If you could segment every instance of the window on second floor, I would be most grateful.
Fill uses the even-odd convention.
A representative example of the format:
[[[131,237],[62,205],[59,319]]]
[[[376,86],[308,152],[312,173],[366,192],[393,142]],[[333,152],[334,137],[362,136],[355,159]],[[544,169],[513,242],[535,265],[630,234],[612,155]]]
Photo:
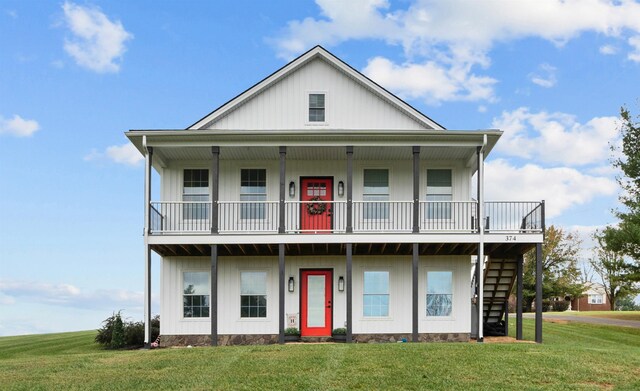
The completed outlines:
[[[426,219],[451,219],[451,206],[450,201],[452,201],[452,170],[448,169],[427,169],[427,186],[426,201],[428,201],[426,208]]]
[[[325,94],[314,93],[309,95],[309,111],[308,122],[325,122]]]
[[[266,169],[241,169],[241,176],[240,201],[242,201],[240,212],[240,219],[266,219],[265,202],[267,198],[266,179]]]
[[[366,219],[388,219],[389,215],[389,207],[388,203],[389,199],[389,171],[386,169],[364,169],[364,176],[363,201],[369,201],[364,203],[363,217]]]
[[[209,215],[209,171],[206,169],[185,169],[183,173],[183,188],[182,201],[184,201],[183,208],[183,217],[186,219],[208,219]]]

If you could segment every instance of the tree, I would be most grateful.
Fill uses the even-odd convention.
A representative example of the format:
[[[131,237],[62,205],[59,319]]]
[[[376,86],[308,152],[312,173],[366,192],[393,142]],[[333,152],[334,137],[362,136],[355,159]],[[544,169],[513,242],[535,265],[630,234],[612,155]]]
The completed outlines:
[[[598,245],[594,250],[594,256],[591,260],[590,263],[595,272],[601,277],[611,310],[615,310],[618,300],[634,295],[640,291],[638,284],[630,276],[634,275],[636,271],[634,265],[626,261],[622,253],[611,250],[607,248],[607,244],[602,233],[596,232],[593,237],[597,241]]]
[[[632,296],[626,296],[628,297],[621,298],[617,301],[616,306],[616,310],[621,311],[640,311],[640,304],[636,304]]]
[[[609,250],[628,256],[640,264],[640,117],[632,118],[628,109],[623,106],[620,111],[621,123],[619,130],[622,142],[622,146],[611,145],[612,152],[619,154],[612,159],[613,166],[621,171],[616,179],[623,193],[618,197],[625,209],[614,212],[619,220],[617,227],[608,226],[603,232],[603,238]],[[640,280],[640,273],[634,273],[631,277]]]
[[[578,297],[582,294],[584,288],[581,282],[581,274],[577,260],[581,242],[575,234],[564,232],[561,228],[557,228],[552,225],[545,230],[545,237],[542,247],[543,287],[543,299],[550,299],[556,297],[564,298],[565,296]],[[523,276],[523,297],[525,310],[530,310],[536,295],[535,286],[535,273],[536,267],[535,250],[525,254]]]

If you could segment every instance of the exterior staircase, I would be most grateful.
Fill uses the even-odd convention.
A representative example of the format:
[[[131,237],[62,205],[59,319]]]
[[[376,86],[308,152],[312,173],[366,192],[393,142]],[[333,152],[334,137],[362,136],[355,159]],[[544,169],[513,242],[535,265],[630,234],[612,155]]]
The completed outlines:
[[[515,259],[497,259],[489,258],[489,261],[485,264],[483,292],[484,296],[483,305],[483,333],[485,336],[500,335],[508,335],[506,311],[508,312],[508,299],[516,279],[516,273],[517,263]]]

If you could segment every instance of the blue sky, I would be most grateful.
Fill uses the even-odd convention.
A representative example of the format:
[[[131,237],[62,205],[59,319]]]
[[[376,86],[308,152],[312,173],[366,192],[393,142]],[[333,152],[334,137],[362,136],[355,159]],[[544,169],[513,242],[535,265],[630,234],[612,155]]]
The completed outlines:
[[[618,189],[609,162],[609,143],[617,143],[616,120],[621,104],[639,112],[640,60],[640,3],[632,1],[441,1],[316,1],[276,2],[248,1],[220,2],[192,1],[80,2],[3,0],[0,4],[0,335],[92,329],[116,309],[133,319],[142,319],[143,257],[143,169],[140,158],[122,134],[129,129],[184,128],[318,43],[449,129],[499,128],[506,132],[487,162],[487,199],[547,200],[548,221],[584,236],[584,259],[590,255],[589,232],[614,221],[610,212],[616,205]],[[156,259],[154,283],[159,268]]]

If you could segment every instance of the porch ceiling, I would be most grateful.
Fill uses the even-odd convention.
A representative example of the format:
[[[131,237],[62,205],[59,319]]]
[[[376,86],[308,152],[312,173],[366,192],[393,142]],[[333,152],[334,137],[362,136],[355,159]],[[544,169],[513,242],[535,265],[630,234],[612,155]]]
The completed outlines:
[[[307,256],[344,255],[346,251],[346,243],[291,243],[285,245],[285,256]],[[278,256],[278,244],[220,244],[218,248],[218,256]],[[412,255],[412,243],[355,243],[353,247],[353,255]],[[464,255],[471,256],[477,254],[477,243],[420,243],[419,248],[420,255]],[[211,245],[191,244],[169,244],[165,245],[155,244],[150,247],[161,256],[211,256]],[[490,257],[503,258],[513,258],[520,254],[524,254],[534,248],[535,244],[525,243],[494,243],[485,245],[485,254]]]
[[[287,160],[328,160],[333,161],[346,160],[345,147],[318,146],[295,146],[287,148]],[[363,146],[354,148],[354,160],[412,160],[412,147],[400,146]],[[193,161],[202,160],[206,161],[211,159],[211,149],[207,147],[156,147],[153,154],[166,164],[175,161]],[[279,147],[253,147],[221,147],[220,152],[220,160],[279,160]],[[458,147],[422,147],[420,156],[422,160],[457,160],[469,161],[475,154],[475,147],[462,146]]]

